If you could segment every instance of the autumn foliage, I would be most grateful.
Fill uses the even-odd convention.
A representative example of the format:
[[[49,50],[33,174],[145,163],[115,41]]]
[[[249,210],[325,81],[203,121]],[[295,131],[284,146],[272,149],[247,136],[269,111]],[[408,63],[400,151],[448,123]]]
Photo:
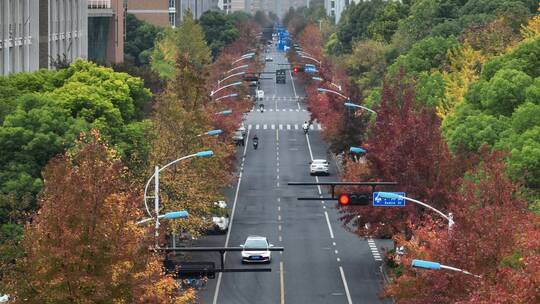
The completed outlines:
[[[191,297],[189,293],[181,297],[179,287],[173,279],[163,274],[160,258],[149,252],[146,228],[135,225],[143,215],[140,211],[141,193],[129,180],[129,176],[117,153],[102,142],[96,130],[92,135],[81,140],[72,151],[53,159],[44,171],[44,188],[39,197],[40,211],[26,228],[23,244],[27,256],[18,261],[16,267],[8,276],[8,291],[16,303],[183,303]]]
[[[448,192],[452,185],[456,168],[451,167],[451,157],[439,131],[440,121],[434,109],[422,106],[415,100],[414,84],[405,78],[403,71],[391,79],[388,79],[383,88],[380,106],[375,109],[377,113],[376,121],[369,130],[369,137],[363,146],[368,150],[366,157],[367,162],[350,162],[346,165],[343,179],[350,181],[393,181],[399,184],[390,190],[403,191],[410,197],[428,202],[435,207],[445,210],[448,200]],[[366,222],[371,224],[371,232],[378,232],[388,235],[392,233],[405,230],[409,222],[417,222],[423,219],[424,215],[414,204],[403,208],[379,208],[370,206],[354,209],[343,209],[343,218],[346,223],[351,222],[359,229],[358,233],[364,233],[363,229]]]
[[[387,288],[387,294],[400,299],[400,303],[537,303],[540,299],[538,288],[540,281],[540,260],[538,255],[540,230],[540,217],[527,210],[527,202],[521,197],[518,184],[511,181],[505,174],[504,154],[496,153],[485,155],[480,166],[467,174],[460,182],[461,186],[459,191],[450,197],[452,204],[448,207],[453,211],[456,224],[453,229],[449,232],[433,221],[415,225],[414,236],[410,241],[400,240],[410,250],[403,258],[403,275]],[[409,267],[412,258],[437,261],[442,264],[467,270],[483,277],[479,278],[450,271],[415,270]]]

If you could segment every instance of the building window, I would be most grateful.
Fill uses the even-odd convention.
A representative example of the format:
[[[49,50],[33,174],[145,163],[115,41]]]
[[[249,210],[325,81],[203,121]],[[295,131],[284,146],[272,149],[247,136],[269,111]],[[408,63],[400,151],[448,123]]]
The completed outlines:
[[[169,24],[173,27],[177,26],[176,25],[176,18],[175,13],[169,13]]]
[[[169,8],[175,8],[175,0],[170,0],[168,1],[169,3]]]

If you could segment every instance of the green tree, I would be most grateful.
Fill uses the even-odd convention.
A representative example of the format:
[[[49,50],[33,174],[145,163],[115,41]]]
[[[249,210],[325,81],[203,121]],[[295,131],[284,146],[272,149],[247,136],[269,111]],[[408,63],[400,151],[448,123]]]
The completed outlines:
[[[132,14],[127,14],[126,21],[126,35],[124,48],[125,58],[128,62],[132,62],[137,66],[142,66],[150,64],[150,56],[154,47],[156,38],[160,36],[164,29],[159,27],[138,19]]]
[[[374,40],[385,42],[390,42],[393,35],[396,31],[398,27],[398,22],[406,17],[408,13],[408,7],[400,2],[391,1],[382,9],[378,11],[374,20],[369,24],[368,29]]]
[[[339,22],[336,33],[339,40],[346,52],[350,52],[355,41],[364,40],[372,38],[369,28],[370,24],[376,19],[379,12],[384,9],[385,3],[380,0],[375,0],[371,1],[363,1],[356,4],[352,3],[343,13]]]
[[[233,42],[239,37],[239,33],[235,26],[231,21],[224,13],[215,11],[205,11],[199,19],[199,23],[203,30],[205,35],[206,41],[210,48],[214,58],[223,48],[223,47]]]
[[[449,63],[448,60],[448,52],[458,46],[458,40],[452,37],[448,38],[440,37],[430,37],[416,43],[409,52],[398,57],[396,61],[389,67],[389,73],[394,74],[398,72],[400,68],[404,68],[409,74],[415,75],[421,72],[429,72],[440,69]]]
[[[163,36],[157,42],[151,57],[151,62],[152,68],[158,72],[164,79],[170,79],[174,77],[176,72],[175,67],[177,59],[181,56],[188,58],[191,63],[199,67],[203,66],[211,62],[211,52],[205,40],[202,27],[195,22],[189,10],[185,15],[184,20],[179,27],[172,29],[166,29]]]

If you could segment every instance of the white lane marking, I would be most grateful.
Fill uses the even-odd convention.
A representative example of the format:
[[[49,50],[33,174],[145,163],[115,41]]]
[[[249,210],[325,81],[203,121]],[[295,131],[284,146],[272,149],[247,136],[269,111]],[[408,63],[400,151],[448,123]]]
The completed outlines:
[[[242,180],[243,172],[240,172],[234,198],[229,225],[229,227],[226,238],[224,247],[228,247],[231,231],[233,227],[233,223],[235,212],[236,205],[238,198],[240,186]],[[213,304],[217,304],[218,297],[223,273],[220,272],[218,276],[218,281],[217,279],[216,287],[213,300]],[[250,135],[250,130],[248,130],[247,135],[246,144],[244,148],[242,165],[243,167],[249,141]],[[226,259],[226,253],[224,253],[223,257],[224,263]]]
[[[290,112],[294,111],[292,110],[294,109],[289,109]]]
[[[314,126],[312,125],[310,125],[310,130],[314,130]]]
[[[277,112],[281,110],[277,109],[276,109]]]
[[[309,152],[310,156],[310,160],[313,161],[313,156],[311,147],[309,138],[309,134],[304,135],[306,136]],[[318,183],[318,177],[316,177],[317,181]],[[319,189],[319,194],[321,194],[320,191]]]
[[[298,130],[298,124],[295,124],[294,126],[295,130]]]
[[[263,127],[264,130],[268,129],[267,128],[267,124],[264,124]]]
[[[285,297],[284,280],[284,268],[283,261],[280,261],[280,304],[284,304],[285,302]]]
[[[278,221],[281,221],[281,215],[278,215]]]
[[[274,109],[269,109],[270,112],[274,111],[272,110]]]
[[[251,130],[252,129],[252,125],[250,123],[248,126],[248,130]]]
[[[352,301],[348,286],[342,266],[339,266],[340,271],[341,275],[345,290],[348,303],[348,304],[352,304]]]
[[[281,124],[279,124],[279,130],[283,130],[283,125]]]
[[[282,111],[286,112],[288,110],[286,109],[282,109]]]
[[[259,128],[259,124],[256,124],[255,129],[258,130]]]
[[[299,112],[300,110],[301,109],[296,109],[296,112]]]
[[[336,242],[333,242],[333,246],[336,246]]]
[[[279,236],[278,237],[279,242],[282,242],[282,236],[281,235]]]
[[[280,202],[280,197],[279,198],[278,196],[277,201]]]
[[[289,74],[291,79],[291,83],[292,85],[295,98],[299,97],[298,96],[296,92],[295,86],[294,83],[294,78],[293,78],[291,70],[289,68]]]
[[[281,208],[280,207],[279,205],[278,207],[278,212],[279,212]]]
[[[287,130],[291,130],[291,125],[289,124],[287,124]]]
[[[274,130],[275,128],[275,124],[271,124],[271,129]]]
[[[278,231],[281,231],[282,230],[282,226],[280,225],[278,225]]]
[[[329,230],[331,239],[334,239],[334,236],[332,228],[330,222],[329,217],[327,211],[323,212],[325,213],[326,220],[328,225]]]
[[[338,256],[337,258],[337,262],[340,262],[340,258]]]

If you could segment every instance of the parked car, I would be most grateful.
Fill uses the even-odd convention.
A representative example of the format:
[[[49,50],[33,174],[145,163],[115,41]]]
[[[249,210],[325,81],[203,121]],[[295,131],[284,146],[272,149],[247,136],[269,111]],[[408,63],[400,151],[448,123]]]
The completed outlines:
[[[213,222],[212,232],[219,233],[226,233],[229,227],[230,219],[229,213],[227,207],[227,203],[224,201],[218,201],[213,203],[212,210],[212,224]]]
[[[271,252],[269,248],[274,246],[273,244],[269,244],[267,238],[262,236],[258,236],[252,235],[253,236],[248,236],[244,244],[239,245],[245,249],[241,253],[242,259],[242,263],[255,262],[263,262],[271,263]]]
[[[247,132],[247,131],[244,124],[242,123],[240,127],[236,130],[239,131],[240,131],[244,137],[246,136]]]
[[[232,137],[233,142],[238,146],[244,146],[245,144],[245,138],[241,131],[235,131],[235,132]]]
[[[310,175],[314,175],[319,174],[329,175],[329,164],[327,160],[323,159],[314,159],[314,160],[310,162]]]
[[[266,63],[267,62],[272,62],[273,60],[273,58],[268,56],[265,58]]]

